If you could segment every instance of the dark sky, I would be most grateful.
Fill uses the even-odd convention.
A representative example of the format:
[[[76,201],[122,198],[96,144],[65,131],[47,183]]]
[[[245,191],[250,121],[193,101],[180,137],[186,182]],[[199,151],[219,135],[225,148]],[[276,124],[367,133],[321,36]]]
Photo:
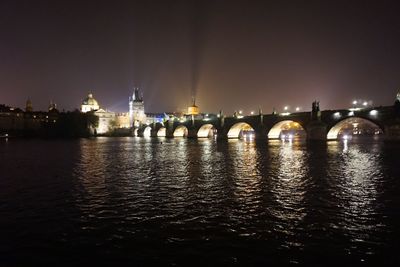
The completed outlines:
[[[372,100],[375,105],[391,105],[400,86],[400,13],[396,1],[171,1],[35,1],[1,0],[0,5],[0,103],[24,108],[26,99],[30,96],[35,109],[46,110],[49,100],[54,100],[60,109],[72,110],[79,107],[81,101],[90,90],[103,107],[116,111],[128,111],[128,95],[133,92],[133,86],[140,86],[144,93],[146,112],[178,111],[191,103],[191,94],[196,94],[196,102],[204,112],[216,112],[222,108],[228,114],[239,109],[249,112],[261,106],[266,114],[275,107],[279,110],[285,105],[302,107],[308,111],[314,99],[320,100],[321,109],[346,108],[354,98]]]

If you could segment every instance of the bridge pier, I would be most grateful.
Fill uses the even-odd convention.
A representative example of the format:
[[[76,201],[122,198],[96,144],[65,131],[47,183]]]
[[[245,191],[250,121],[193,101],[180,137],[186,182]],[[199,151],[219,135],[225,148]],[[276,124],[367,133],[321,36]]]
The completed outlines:
[[[323,123],[320,121],[311,121],[306,127],[307,136],[307,140],[314,141],[322,141],[327,140],[327,125]]]
[[[188,133],[187,137],[190,138],[197,138],[197,130],[194,128],[191,127],[188,129]]]
[[[157,136],[158,132],[158,129],[156,129],[152,128],[151,131],[150,136],[153,137],[157,137],[158,135]]]
[[[255,139],[258,140],[267,140],[268,138],[268,131],[265,127],[261,127],[257,129],[255,129]]]
[[[228,133],[225,127],[220,127],[218,128],[217,129],[217,141],[229,140],[228,139],[227,133],[228,135]]]
[[[172,138],[174,137],[173,133],[174,135],[174,122],[170,120],[168,120],[165,125],[166,129],[166,137],[168,138]]]
[[[385,136],[385,140],[390,141],[400,141],[400,120],[398,119],[393,122],[387,125],[386,124],[384,128]]]

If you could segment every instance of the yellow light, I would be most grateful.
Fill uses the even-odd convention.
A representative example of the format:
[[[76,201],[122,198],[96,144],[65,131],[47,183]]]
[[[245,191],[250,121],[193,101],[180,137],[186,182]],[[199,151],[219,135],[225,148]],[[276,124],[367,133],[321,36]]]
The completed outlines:
[[[199,108],[196,106],[191,106],[189,107],[188,108],[188,115],[198,115],[199,113]]]

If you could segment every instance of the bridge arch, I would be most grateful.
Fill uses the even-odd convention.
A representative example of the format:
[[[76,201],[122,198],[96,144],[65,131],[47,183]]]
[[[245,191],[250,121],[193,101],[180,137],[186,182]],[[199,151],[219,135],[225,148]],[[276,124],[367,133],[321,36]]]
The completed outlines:
[[[360,117],[348,117],[338,122],[330,128],[327,135],[327,139],[330,140],[338,139],[341,136],[346,137],[354,135],[375,135],[384,133],[383,128],[376,123],[368,119]]]
[[[150,126],[146,126],[143,131],[143,137],[151,137],[151,132],[152,128]]]
[[[305,130],[301,124],[295,121],[291,120],[285,120],[277,123],[272,126],[268,133],[268,138],[271,139],[278,139],[283,137],[283,133],[287,133],[292,136],[297,135],[301,137],[303,137],[306,135]]]
[[[205,138],[212,137],[214,135],[214,131],[216,131],[214,125],[210,124],[203,124],[199,129],[197,133],[197,137],[200,138]]]
[[[166,127],[160,127],[157,131],[157,137],[166,137]]]
[[[173,134],[174,137],[187,137],[188,133],[188,129],[187,127],[183,125],[180,125],[176,127]]]
[[[248,131],[250,133],[248,134],[253,134],[254,130],[254,128],[249,124],[245,122],[238,122],[231,126],[227,134],[227,137],[230,138],[240,138],[245,137]]]

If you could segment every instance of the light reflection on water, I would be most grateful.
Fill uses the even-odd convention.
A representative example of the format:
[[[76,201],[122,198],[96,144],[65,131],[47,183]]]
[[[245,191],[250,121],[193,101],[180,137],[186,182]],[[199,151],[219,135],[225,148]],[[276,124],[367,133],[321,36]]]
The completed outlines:
[[[280,210],[276,215],[278,217],[282,219],[293,220],[302,220],[305,215],[303,206],[306,187],[308,181],[307,176],[307,165],[304,163],[306,155],[305,151],[297,147],[293,147],[293,143],[281,143],[276,149],[278,150],[271,161],[271,169],[275,172],[272,181],[271,190],[279,204]]]
[[[51,243],[51,247],[63,256],[68,255],[72,244],[80,244],[78,251],[74,250],[77,263],[82,252],[111,262],[120,257],[128,261],[146,263],[179,264],[190,262],[192,258],[208,254],[203,263],[240,264],[283,263],[323,263],[327,258],[334,262],[371,262],[386,252],[392,243],[390,237],[397,228],[398,220],[391,215],[398,210],[399,199],[392,195],[399,183],[392,183],[398,172],[399,160],[389,156],[397,146],[382,143],[330,142],[315,145],[296,140],[292,142],[273,141],[265,142],[250,142],[238,140],[217,143],[214,139],[191,140],[180,138],[171,139],[117,138],[99,138],[74,141],[51,141],[38,144],[32,141],[9,142],[1,147],[1,167],[8,166],[11,171],[1,181],[0,197],[9,204],[0,206],[1,217],[15,217],[14,213],[30,222],[22,224],[30,231],[21,235],[11,232],[6,236],[11,246],[7,250],[18,249],[18,258],[9,257],[9,262],[17,261],[28,251],[20,245],[22,240],[33,246]],[[41,241],[33,238],[28,232],[39,233],[38,225],[56,230],[50,235],[44,235]],[[25,170],[41,169],[42,179],[35,179]],[[51,149],[65,151],[63,155],[54,156],[44,152]],[[57,262],[57,257],[43,260],[39,251],[36,261]],[[5,221],[1,226],[10,228],[12,221]],[[41,208],[44,204],[49,208],[44,214]],[[28,216],[33,210],[37,211],[36,215]],[[42,155],[40,161],[35,160],[38,154]],[[331,256],[325,254],[328,249]]]

